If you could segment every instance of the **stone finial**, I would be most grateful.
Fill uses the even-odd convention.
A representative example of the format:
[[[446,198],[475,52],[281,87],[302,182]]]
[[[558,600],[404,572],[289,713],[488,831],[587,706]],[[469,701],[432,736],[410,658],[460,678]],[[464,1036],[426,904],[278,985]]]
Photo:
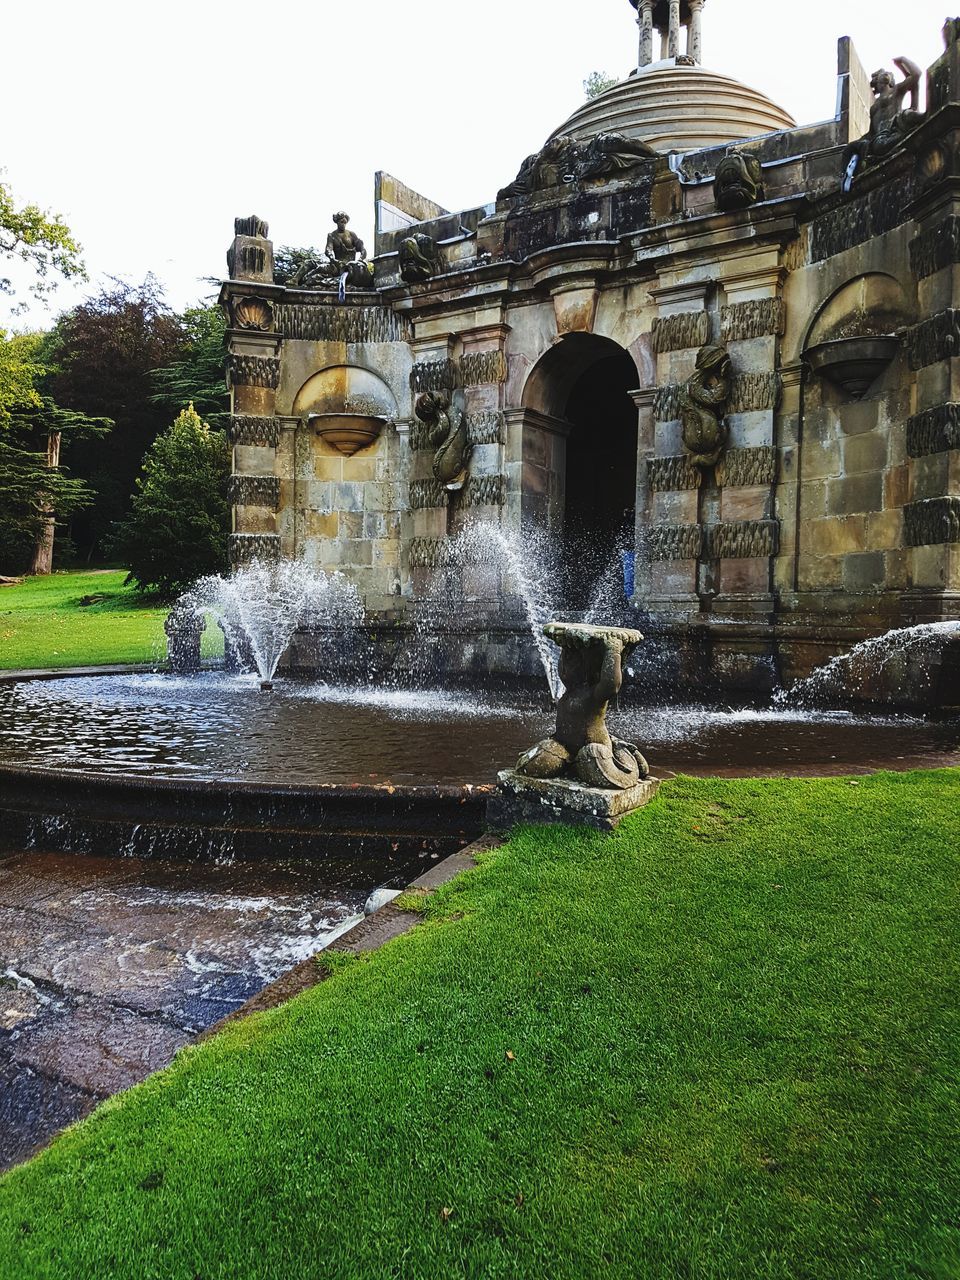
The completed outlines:
[[[235,238],[227,254],[227,265],[230,279],[255,281],[262,283],[273,283],[274,273],[273,244],[267,237],[269,228],[267,222],[255,215],[244,218],[236,218],[234,222]]]

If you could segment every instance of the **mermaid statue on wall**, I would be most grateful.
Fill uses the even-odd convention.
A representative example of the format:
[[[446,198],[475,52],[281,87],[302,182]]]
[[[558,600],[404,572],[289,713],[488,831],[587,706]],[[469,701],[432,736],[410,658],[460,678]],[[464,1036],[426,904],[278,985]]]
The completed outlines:
[[[461,490],[467,482],[469,462],[471,450],[467,420],[464,414],[452,404],[450,395],[442,392],[425,392],[418,397],[415,407],[416,416],[426,425],[429,444],[434,449],[433,472],[436,480],[446,491],[455,492]]]
[[[694,467],[707,468],[716,464],[727,442],[728,432],[724,419],[724,415],[731,388],[731,361],[726,349],[722,344],[705,345],[697,356],[695,372],[682,387],[680,397],[680,411],[683,444]]]

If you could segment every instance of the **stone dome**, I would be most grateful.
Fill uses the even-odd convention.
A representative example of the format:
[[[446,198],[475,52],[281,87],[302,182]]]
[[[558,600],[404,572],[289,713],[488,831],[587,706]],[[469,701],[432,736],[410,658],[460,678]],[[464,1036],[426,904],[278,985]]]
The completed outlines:
[[[689,65],[670,59],[649,64],[580,107],[552,136],[566,135],[583,142],[602,132],[614,132],[644,142],[661,153],[693,151],[795,127],[795,121],[786,111],[758,91],[731,78],[698,65]]]

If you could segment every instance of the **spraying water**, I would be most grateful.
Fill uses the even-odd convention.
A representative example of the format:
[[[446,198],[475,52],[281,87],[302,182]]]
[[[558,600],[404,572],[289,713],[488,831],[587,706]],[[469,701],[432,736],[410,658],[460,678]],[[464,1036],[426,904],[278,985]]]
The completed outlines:
[[[196,616],[212,614],[237,652],[250,654],[264,687],[270,687],[281,660],[295,633],[304,626],[334,626],[341,628],[359,625],[364,613],[357,590],[342,574],[314,570],[301,561],[253,562],[225,577],[217,575],[202,578],[178,601],[177,609]]]
[[[905,658],[928,647],[960,638],[960,621],[945,621],[896,629],[861,642],[847,653],[838,655],[787,690],[778,690],[772,698],[775,705],[811,706],[835,699],[880,677],[888,663],[895,658]]]
[[[550,545],[545,536],[527,531],[522,538],[485,521],[466,525],[451,545],[451,554],[457,564],[480,564],[496,570],[504,580],[504,594],[514,594],[521,605],[523,616],[536,648],[552,697],[556,701],[563,692],[558,673],[558,654],[543,633],[543,627],[558,616],[555,595],[556,572],[551,563]]]

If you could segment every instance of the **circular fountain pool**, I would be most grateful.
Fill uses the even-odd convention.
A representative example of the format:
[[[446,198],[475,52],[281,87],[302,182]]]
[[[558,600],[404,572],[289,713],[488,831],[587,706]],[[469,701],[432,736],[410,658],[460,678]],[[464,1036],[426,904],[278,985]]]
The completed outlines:
[[[35,681],[0,686],[0,766],[88,773],[116,778],[164,779],[290,787],[454,787],[488,785],[531,744],[551,731],[554,717],[548,703],[509,701],[494,694],[281,682],[270,692],[260,692],[256,678],[209,675],[190,677],[132,675]],[[898,769],[960,763],[960,721],[782,708],[676,706],[652,707],[628,703],[610,717],[613,731],[642,745],[656,774],[826,774],[886,767]]]

